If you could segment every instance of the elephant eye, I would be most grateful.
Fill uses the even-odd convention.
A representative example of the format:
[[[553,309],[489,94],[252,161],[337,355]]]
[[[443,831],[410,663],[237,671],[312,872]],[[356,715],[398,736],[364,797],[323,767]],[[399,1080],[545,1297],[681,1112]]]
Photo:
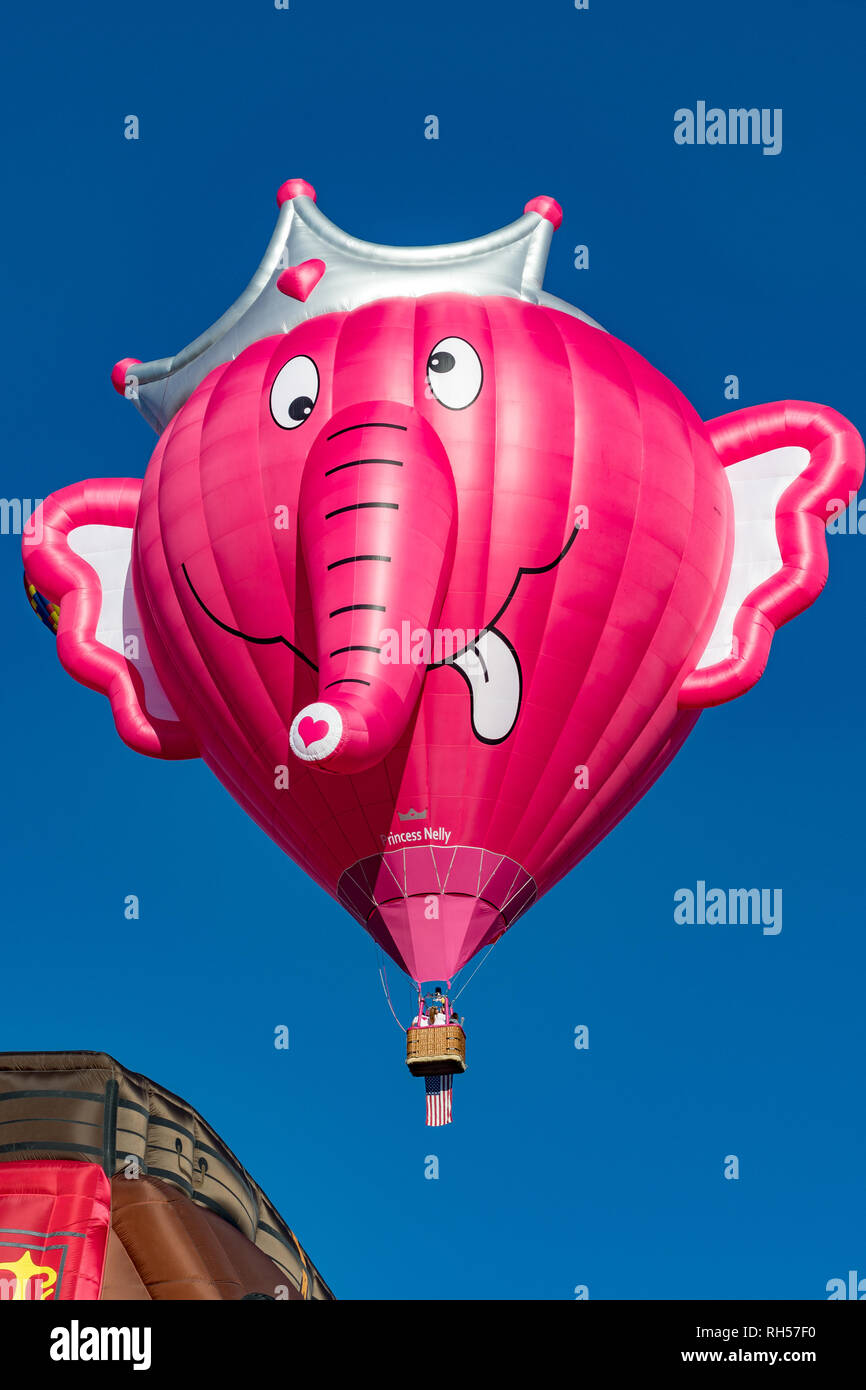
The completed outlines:
[[[315,363],[308,356],[300,355],[292,358],[280,369],[273,383],[270,394],[270,408],[273,419],[282,429],[295,429],[304,423],[313,411],[319,391],[319,376]]]
[[[459,337],[450,337],[440,341],[431,352],[427,362],[427,380],[433,396],[448,409],[464,409],[476,399],[480,391],[483,378],[482,364],[477,353],[469,343]]]

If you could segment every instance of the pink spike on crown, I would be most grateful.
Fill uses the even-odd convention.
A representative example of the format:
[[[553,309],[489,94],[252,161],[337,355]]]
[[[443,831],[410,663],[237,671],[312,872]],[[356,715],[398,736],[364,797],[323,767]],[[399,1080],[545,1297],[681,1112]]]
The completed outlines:
[[[292,178],[283,183],[277,192],[276,199],[278,206],[282,206],[285,202],[293,199],[298,196],[305,196],[316,202],[316,192],[312,185],[302,178]]]
[[[524,213],[536,212],[552,224],[554,230],[558,229],[563,219],[563,210],[557,201],[548,195],[540,195],[530,200],[524,207]]]

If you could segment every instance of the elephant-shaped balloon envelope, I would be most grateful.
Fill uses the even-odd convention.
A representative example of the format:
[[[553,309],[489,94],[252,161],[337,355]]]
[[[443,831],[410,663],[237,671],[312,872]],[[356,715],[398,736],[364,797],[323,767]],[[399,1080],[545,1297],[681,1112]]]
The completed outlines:
[[[160,758],[202,756],[233,796],[300,866],[344,905],[415,982],[447,981],[577,863],[635,804],[675,755],[704,707],[739,696],[760,678],[776,630],[815,599],[827,578],[826,524],[862,481],[863,444],[849,421],[825,406],[793,401],[751,407],[705,423],[676,388],[638,354],[541,285],[548,248],[562,213],[551,197],[534,198],[510,226],[471,241],[435,247],[382,247],[351,238],[322,215],[310,184],[294,179],[280,188],[278,225],[254,280],[216,324],[173,358],[117,363],[112,380],[160,434],[143,480],[98,478],[49,497],[23,546],[30,601],[57,622],[58,656],[73,677],[108,695],[119,734],[131,747]]]

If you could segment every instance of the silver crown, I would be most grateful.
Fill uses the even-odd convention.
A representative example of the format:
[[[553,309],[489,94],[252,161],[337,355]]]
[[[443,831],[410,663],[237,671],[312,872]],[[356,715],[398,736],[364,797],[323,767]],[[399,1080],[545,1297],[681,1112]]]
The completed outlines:
[[[124,358],[111,372],[115,388],[132,400],[159,434],[202,381],[216,367],[237,357],[246,347],[269,336],[287,332],[306,319],[395,296],[416,297],[436,292],[459,292],[474,295],[501,295],[552,307],[600,328],[587,314],[542,290],[542,282],[552,236],[562,217],[560,206],[550,197],[536,197],[527,204],[523,216],[502,229],[471,240],[430,247],[392,247],[362,241],[343,232],[317,209],[315,190],[303,180],[293,178],[278,191],[279,216],[265,255],[250,283],[233,305],[211,326],[178,354],[146,363]]]

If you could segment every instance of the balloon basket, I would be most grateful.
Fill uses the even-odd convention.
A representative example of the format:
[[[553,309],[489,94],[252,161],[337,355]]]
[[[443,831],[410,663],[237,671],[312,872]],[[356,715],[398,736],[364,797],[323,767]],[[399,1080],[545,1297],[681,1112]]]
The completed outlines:
[[[465,1035],[462,1027],[456,1024],[435,1026],[410,1026],[407,1031],[407,1049],[406,1062],[412,1076],[449,1075],[463,1073],[466,1069],[465,1049]]]

